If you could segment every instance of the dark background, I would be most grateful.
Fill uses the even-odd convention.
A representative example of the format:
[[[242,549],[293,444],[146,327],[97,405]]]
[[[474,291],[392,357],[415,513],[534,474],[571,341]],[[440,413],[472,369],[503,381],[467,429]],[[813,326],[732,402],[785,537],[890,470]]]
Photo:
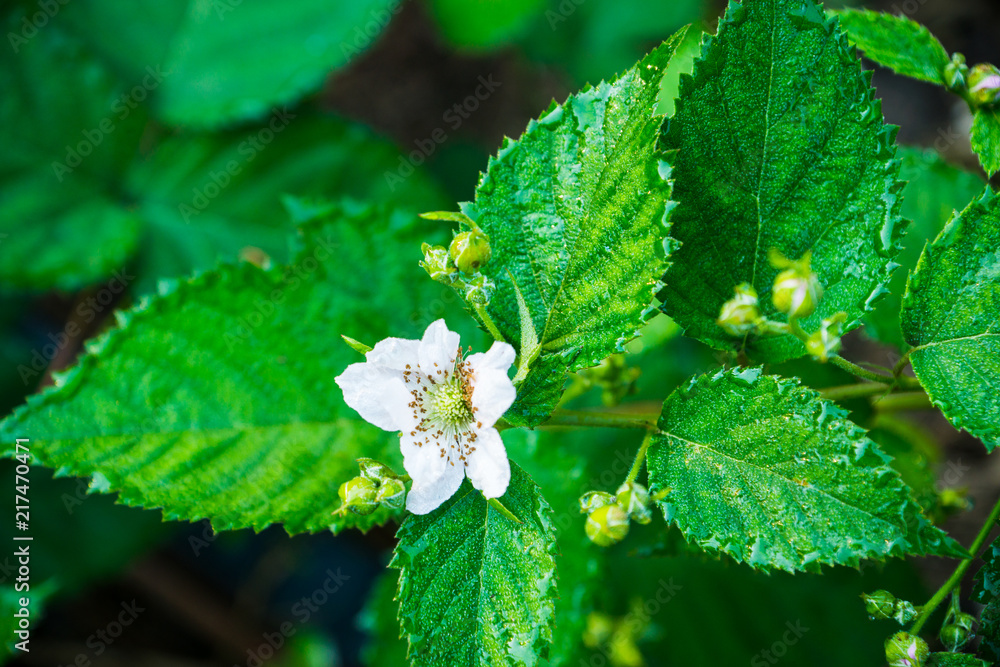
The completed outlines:
[[[102,558],[108,574],[96,584],[53,600],[34,633],[31,653],[14,660],[13,665],[64,665],[83,653],[97,666],[136,665],[184,667],[247,664],[247,650],[258,647],[332,571],[348,577],[341,591],[313,614],[295,635],[295,654],[271,659],[267,665],[359,665],[367,636],[358,617],[371,586],[386,564],[393,542],[393,526],[362,533],[289,537],[277,526],[255,536],[247,531],[215,537],[206,524],[159,524],[159,513],[112,508],[109,498],[83,496],[76,480],[38,481],[52,502],[79,519],[78,532],[49,535],[68,559]],[[407,151],[442,125],[442,114],[477,87],[479,77],[492,75],[502,86],[429,158],[429,168],[456,201],[471,199],[477,175],[505,136],[515,136],[554,99],[561,101],[588,80],[609,76],[629,65],[671,33],[646,34],[642,2],[621,3],[635,29],[612,48],[597,50],[582,8],[553,29],[543,12],[505,45],[483,52],[469,52],[449,43],[422,1],[409,0],[368,52],[329,78],[320,98],[327,109],[368,125]],[[719,664],[714,644],[736,644],[749,661],[780,629],[735,633],[725,627],[749,628],[752,606],[727,588],[729,582],[751,577],[738,567],[708,563],[687,574],[702,602],[668,607],[653,620],[654,630],[642,646],[648,664]],[[970,121],[964,104],[940,89],[877,70],[874,79],[887,121],[900,126],[900,144],[939,147],[950,161],[977,169],[966,139],[948,140],[954,130],[966,137]],[[930,28],[948,50],[965,52],[969,63],[1000,61],[1000,3],[983,0],[912,0],[865,3],[869,8],[904,12]],[[988,507],[1000,472],[978,442],[955,432],[943,419],[927,417],[926,426],[944,442],[948,460],[968,468],[961,480],[978,504],[974,511],[953,518],[945,527],[967,544]],[[45,343],[46,332],[61,330],[73,302],[72,295],[50,294],[35,297],[16,328],[29,347]],[[926,558],[913,569],[907,565],[868,573],[859,591],[890,580],[920,597],[921,581],[932,590],[950,571],[951,565]],[[134,600],[145,611],[99,658],[87,639],[118,616],[122,602]],[[865,627],[863,612],[853,595],[821,618],[849,644],[854,629]],[[678,3],[676,28],[696,15],[712,26],[725,4],[713,1],[709,7],[690,2]],[[846,357],[886,363],[890,352],[857,335],[850,337]],[[829,588],[812,588],[799,576],[794,603],[814,610],[828,605]],[[115,550],[114,531],[146,534],[147,551],[137,555]],[[747,600],[770,587],[783,593],[787,578],[776,575],[741,583]],[[699,637],[672,633],[685,616],[701,624]],[[7,387],[2,399],[5,412],[22,400],[23,389]],[[857,579],[838,570],[827,576],[850,590],[860,587]],[[52,371],[71,364],[79,345],[53,362]],[[880,652],[858,654],[857,664],[882,664]],[[894,627],[883,623],[874,633],[886,637]],[[788,664],[804,664],[791,647]],[[121,523],[107,525],[104,516],[121,517]],[[816,632],[802,641],[826,642]]]

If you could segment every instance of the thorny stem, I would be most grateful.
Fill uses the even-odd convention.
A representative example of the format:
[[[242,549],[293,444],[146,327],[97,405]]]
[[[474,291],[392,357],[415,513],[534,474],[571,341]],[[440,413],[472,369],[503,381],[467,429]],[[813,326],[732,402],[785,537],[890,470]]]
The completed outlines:
[[[904,376],[895,377],[891,375],[870,371],[839,356],[831,356],[830,362],[842,369],[860,378],[888,385],[898,385],[899,387],[911,389],[919,389],[923,387],[916,379]]]
[[[920,613],[909,633],[917,635],[935,610],[948,595],[961,581],[965,573],[978,556],[990,534],[1000,515],[1000,498],[998,498],[987,519],[969,549],[970,557],[963,560],[948,579],[926,604],[921,607]]]
[[[627,485],[635,482],[645,462],[647,451],[651,443],[653,431],[648,431],[645,437],[640,448],[637,453],[633,464],[626,480]]]
[[[556,410],[540,427],[601,427],[650,430],[654,428],[659,416],[654,414],[635,414],[577,410]]]

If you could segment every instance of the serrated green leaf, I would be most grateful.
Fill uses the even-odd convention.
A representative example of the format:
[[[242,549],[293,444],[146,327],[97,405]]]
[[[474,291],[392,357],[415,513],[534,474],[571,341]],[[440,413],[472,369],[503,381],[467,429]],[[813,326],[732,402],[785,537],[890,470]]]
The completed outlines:
[[[986,172],[991,176],[1000,170],[1000,109],[980,109],[975,112],[971,134],[972,146]]]
[[[908,273],[915,267],[926,243],[933,240],[956,211],[961,210],[982,191],[984,184],[982,178],[945,162],[936,151],[901,147],[899,154],[902,161],[900,178],[907,183],[902,194],[903,201],[901,212],[905,218],[912,221],[902,242],[904,248],[894,260],[902,267],[895,271],[888,286],[889,293],[884,295],[865,318],[868,325],[866,331],[878,340],[904,349],[905,343],[900,324],[900,310]]]
[[[928,667],[990,667],[990,663],[980,659],[973,655],[964,653],[939,652],[929,654],[927,663]]]
[[[950,221],[934,242],[926,248],[910,278],[902,308],[902,329],[911,347],[910,358],[915,373],[934,403],[957,428],[963,428],[982,441],[990,451],[1000,443],[1000,250],[1000,199],[987,187],[986,192]]]
[[[943,86],[944,69],[951,62],[948,52],[926,27],[904,16],[866,10],[847,9],[834,13],[850,39],[867,57],[881,65],[892,69],[899,74]]]
[[[667,521],[679,527],[690,541],[756,567],[790,571],[817,570],[824,564],[858,565],[862,559],[919,554],[965,555],[963,548],[927,521],[885,456],[863,431],[846,419],[846,412],[793,381],[761,375],[760,369],[742,369],[695,378],[688,387],[678,389],[666,400],[647,459],[651,493],[665,493],[660,505]]]
[[[139,203],[138,212],[146,223],[140,265],[144,271],[134,288],[141,293],[152,292],[159,278],[182,277],[211,268],[220,260],[233,261],[243,247],[252,246],[264,250],[276,264],[289,261],[287,238],[294,230],[283,209],[281,199],[286,193],[300,197],[347,196],[363,201],[393,202],[417,210],[442,204],[443,198],[423,172],[417,171],[399,183],[389,184],[384,176],[398,167],[398,150],[362,127],[328,116],[281,112],[272,117],[273,123],[224,133],[181,135],[167,140],[129,172],[127,187]]]
[[[446,288],[429,281],[413,280],[413,263],[401,260],[418,245],[414,217],[378,208],[355,206],[306,225],[304,246],[294,263],[264,272],[251,264],[226,265],[190,280],[120,316],[121,326],[94,344],[78,366],[0,425],[5,442],[30,432],[35,456],[44,464],[78,476],[99,475],[105,491],[115,491],[126,505],[163,508],[166,519],[210,519],[217,530],[282,523],[289,533],[353,526],[366,527],[388,518],[384,510],[364,518],[347,512],[331,515],[340,506],[336,485],[357,475],[356,459],[365,455],[401,469],[398,438],[363,422],[345,404],[333,378],[358,356],[338,338],[344,332],[375,341],[389,335],[417,337],[448,302]]]
[[[276,106],[294,103],[302,96],[319,88],[327,74],[367,48],[390,21],[399,2],[392,0],[358,0],[336,3],[314,0],[291,3],[278,0],[235,2],[228,0],[190,0],[168,3],[145,0],[123,4],[114,0],[98,0],[68,6],[61,17],[131,79],[142,79],[148,67],[163,73],[150,93],[156,115],[170,124],[212,128],[228,122],[263,118]]]
[[[29,40],[11,42],[0,54],[0,145],[4,146],[0,156],[0,284],[23,289],[74,289],[96,282],[124,266],[136,248],[139,232],[138,218],[121,204],[111,183],[120,178],[131,156],[145,121],[141,109],[121,116],[116,106],[128,88],[97,63],[80,43],[66,35],[59,25],[50,25]],[[2,22],[4,34],[20,36],[25,17],[16,9]]]
[[[558,400],[567,371],[595,365],[634,336],[652,299],[654,286],[665,265],[664,239],[668,232],[669,166],[655,147],[660,119],[654,113],[661,78],[684,34],[680,32],[611,84],[602,83],[570,97],[564,105],[553,105],[539,120],[531,122],[519,141],[507,140],[480,181],[475,202],[462,208],[489,235],[493,258],[481,269],[497,286],[487,310],[508,343],[521,341],[516,283],[531,314],[542,352],[519,388],[517,400],[505,417],[509,422],[534,426],[545,419]]]
[[[772,247],[795,259],[812,250],[812,266],[827,291],[815,313],[801,322],[807,331],[817,330],[821,321],[839,311],[848,312],[847,331],[860,325],[860,318],[889,276],[904,222],[900,217],[898,167],[893,144],[895,129],[884,124],[880,106],[854,51],[839,28],[812,0],[731,3],[716,36],[709,38],[692,77],[683,77],[675,115],[664,128],[664,146],[678,151],[674,167],[675,197],[680,203],[672,217],[672,235],[682,243],[664,277],[665,287],[659,294],[664,310],[694,337],[720,350],[744,350],[755,360],[777,362],[806,354],[803,344],[791,335],[733,338],[715,323],[721,307],[739,283],[750,282],[761,296],[761,312],[770,319],[785,320],[771,304],[770,291],[777,272],[767,260]]]
[[[463,665],[485,667],[535,665],[546,655],[552,639],[555,590],[555,535],[549,507],[531,478],[512,462],[510,484],[501,502],[522,522],[518,524],[497,512],[467,480],[455,495],[435,511],[426,515],[410,515],[400,528],[392,567],[400,569],[399,591],[400,620],[409,644],[410,663],[422,667]]]

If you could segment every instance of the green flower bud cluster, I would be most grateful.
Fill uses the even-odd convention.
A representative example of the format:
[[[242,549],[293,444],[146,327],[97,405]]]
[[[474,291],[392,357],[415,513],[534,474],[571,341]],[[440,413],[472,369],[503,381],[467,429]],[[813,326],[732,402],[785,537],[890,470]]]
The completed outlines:
[[[615,495],[606,492],[592,491],[585,493],[579,500],[581,512],[587,514],[585,532],[590,540],[600,546],[609,546],[623,540],[629,531],[630,521],[634,520],[641,524],[648,524],[652,520],[650,496],[645,487],[634,482],[625,482],[620,486]]]
[[[791,260],[785,257],[776,249],[772,249],[768,257],[774,268],[783,269],[775,279],[772,291],[772,301],[776,309],[792,318],[800,319],[807,317],[813,313],[823,295],[823,289],[816,275],[811,269],[811,252],[807,251],[799,260]]]
[[[636,383],[641,373],[640,369],[627,366],[624,355],[616,354],[604,359],[598,366],[580,371],[574,378],[574,385],[567,391],[573,396],[579,396],[595,387],[601,388],[601,396],[603,404],[610,407],[620,404],[623,399],[635,393],[636,389]]]
[[[742,283],[735,288],[735,297],[723,304],[717,322],[726,332],[735,337],[741,337],[751,332],[762,324],[764,320],[760,312],[758,295],[755,289],[748,283]]]
[[[918,611],[913,604],[907,601],[898,599],[892,594],[885,590],[878,590],[870,594],[860,595],[865,604],[867,612],[872,620],[885,620],[894,619],[902,625],[910,622],[917,617]]]
[[[345,510],[364,516],[372,513],[382,506],[395,510],[402,509],[405,503],[406,491],[404,481],[385,465],[368,458],[360,458],[358,462],[361,475],[342,484],[339,489],[342,506],[340,511]]]
[[[781,270],[775,278],[772,289],[772,302],[776,310],[788,316],[788,322],[770,321],[761,312],[758,294],[752,285],[745,283],[735,286],[735,296],[723,304],[716,322],[730,336],[741,338],[751,334],[760,336],[791,333],[802,341],[810,355],[824,363],[841,348],[841,330],[847,319],[847,313],[839,312],[829,318],[823,320],[819,329],[811,333],[805,332],[797,321],[813,314],[822,298],[824,290],[817,276],[811,269],[811,253],[807,251],[798,261],[789,259],[776,249],[770,249],[769,259],[773,267]]]
[[[969,72],[969,68],[966,63],[966,59],[964,55],[960,53],[956,53],[952,55],[951,62],[945,67],[944,74],[945,85],[948,90],[952,92],[960,92],[966,90]]]
[[[643,613],[642,600],[634,600],[631,605],[630,615],[623,617],[615,618],[599,612],[591,612],[587,618],[587,625],[582,638],[585,646],[593,650],[599,650],[607,655],[608,663],[613,667],[642,667],[646,664],[637,644],[637,640],[648,628],[648,613]]]
[[[419,263],[433,280],[455,287],[471,305],[486,305],[490,299],[495,286],[491,280],[481,273],[481,268],[489,262],[492,252],[488,236],[467,216],[461,213],[438,212],[425,214],[421,216],[428,219],[458,222],[469,229],[456,234],[447,248],[443,246],[434,246],[424,243],[421,249],[425,258]]]
[[[925,665],[930,652],[927,643],[918,636],[904,632],[900,632],[885,641],[886,659],[889,667],[921,667]]]

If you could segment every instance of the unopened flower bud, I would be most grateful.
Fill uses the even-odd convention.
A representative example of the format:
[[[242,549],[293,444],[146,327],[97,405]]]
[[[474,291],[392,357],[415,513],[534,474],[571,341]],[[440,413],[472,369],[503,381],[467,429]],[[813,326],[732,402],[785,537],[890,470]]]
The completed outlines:
[[[840,350],[841,344],[840,334],[842,324],[846,321],[847,315],[842,311],[830,318],[823,320],[820,329],[811,335],[806,342],[806,348],[810,355],[821,362],[826,362],[830,356],[835,354]]]
[[[652,522],[652,514],[649,508],[650,504],[650,497],[647,490],[644,486],[634,482],[625,482],[618,488],[616,496],[618,504],[626,511],[630,519],[644,525]]]
[[[618,504],[612,504],[599,507],[588,515],[585,526],[585,532],[591,541],[600,546],[609,546],[621,541],[627,534],[629,530],[629,520],[625,511]]]
[[[435,281],[447,284],[451,284],[457,276],[457,269],[451,260],[448,250],[442,246],[434,246],[424,243],[421,248],[425,258],[419,264],[428,274]]]
[[[373,459],[367,458],[359,458],[357,461],[362,476],[377,482],[381,482],[385,480],[398,478],[395,472],[383,464]]]
[[[399,478],[390,478],[384,480],[380,483],[374,500],[380,505],[393,509],[400,509],[404,506],[406,497],[406,489],[404,484]]]
[[[465,294],[465,298],[469,303],[474,304],[485,305],[489,303],[496,285],[484,275],[480,274],[469,279],[464,282]]]
[[[784,268],[775,279],[772,292],[772,301],[777,310],[797,319],[809,316],[814,312],[823,294],[823,289],[817,277],[812,271],[810,265],[810,251],[797,261],[789,260],[776,251],[772,251],[770,257],[772,265],[776,268]]]
[[[969,68],[966,64],[966,60],[964,55],[960,53],[956,53],[952,55],[951,62],[947,65],[944,71],[944,81],[948,90],[955,92],[963,90],[967,87],[967,79],[969,72]]]
[[[968,79],[969,94],[974,106],[979,107],[990,107],[1000,101],[1000,69],[992,65],[980,64],[973,67],[969,74]]]
[[[720,314],[716,323],[730,335],[740,337],[752,331],[761,320],[758,295],[755,289],[748,283],[742,283],[735,288],[735,297],[724,303],[720,310]]]
[[[971,631],[975,622],[975,617],[970,614],[962,612],[960,612],[955,615],[954,624],[967,631]]]
[[[918,636],[912,635],[906,632],[900,632],[885,641],[886,659],[890,667],[923,667],[929,654],[929,648],[925,641]]]
[[[579,498],[579,502],[580,508],[582,513],[589,513],[601,507],[617,503],[617,498],[610,493],[598,491],[589,491]]]
[[[455,265],[462,272],[468,275],[474,275],[491,257],[491,248],[487,237],[480,229],[476,228],[470,231],[458,233],[450,243],[449,254]]]
[[[865,604],[867,612],[872,620],[887,620],[893,618],[897,598],[891,592],[884,590],[878,590],[870,594],[862,594],[861,597]]]
[[[377,483],[365,477],[356,477],[342,484],[339,489],[339,495],[345,508],[356,514],[363,515],[369,515],[376,510],[379,505],[376,501]]]
[[[967,643],[969,638],[970,631],[956,624],[952,623],[943,626],[939,634],[939,638],[948,651],[953,652],[957,651]]]

